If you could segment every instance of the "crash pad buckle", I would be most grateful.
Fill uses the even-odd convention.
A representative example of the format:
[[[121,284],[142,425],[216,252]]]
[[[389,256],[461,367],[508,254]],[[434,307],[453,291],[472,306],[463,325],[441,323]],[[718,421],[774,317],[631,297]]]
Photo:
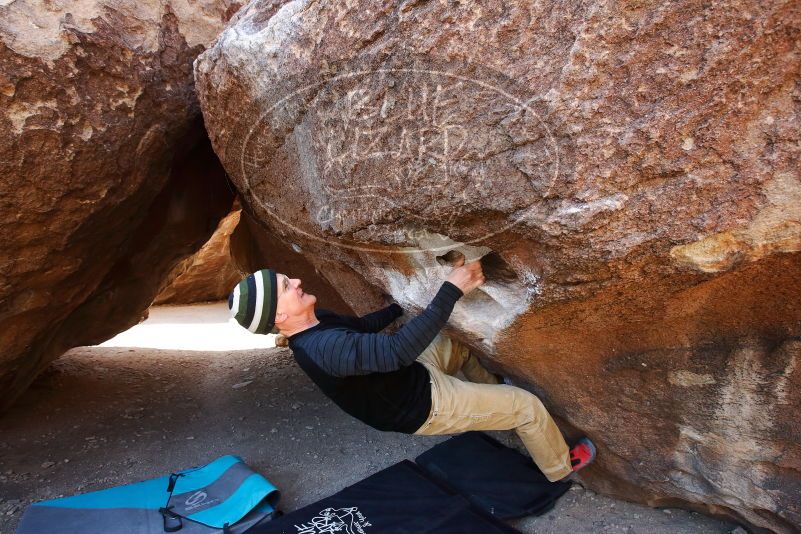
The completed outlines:
[[[176,532],[182,529],[183,525],[181,517],[170,509],[173,507],[163,507],[158,510],[163,518],[163,528],[164,532]]]

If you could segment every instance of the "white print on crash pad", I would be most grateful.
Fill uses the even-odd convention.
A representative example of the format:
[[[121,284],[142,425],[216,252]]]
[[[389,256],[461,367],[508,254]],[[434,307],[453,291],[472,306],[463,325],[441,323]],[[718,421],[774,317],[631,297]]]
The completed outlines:
[[[185,511],[188,512],[196,510],[202,507],[206,507],[219,502],[219,499],[208,499],[208,494],[203,490],[199,490],[187,498],[185,502]]]
[[[300,525],[294,525],[297,530],[297,534],[327,534],[331,533],[344,534],[362,534],[366,532],[365,528],[371,526],[364,515],[355,506],[349,508],[326,508],[308,522]]]

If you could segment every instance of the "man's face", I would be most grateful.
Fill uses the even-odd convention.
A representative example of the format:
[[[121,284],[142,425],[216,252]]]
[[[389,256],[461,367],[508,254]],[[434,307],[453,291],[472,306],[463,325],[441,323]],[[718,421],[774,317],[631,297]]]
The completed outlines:
[[[302,313],[313,307],[316,302],[316,298],[314,295],[305,293],[301,287],[301,279],[291,279],[282,274],[277,274],[277,280],[278,288],[276,313],[284,313],[291,317]]]

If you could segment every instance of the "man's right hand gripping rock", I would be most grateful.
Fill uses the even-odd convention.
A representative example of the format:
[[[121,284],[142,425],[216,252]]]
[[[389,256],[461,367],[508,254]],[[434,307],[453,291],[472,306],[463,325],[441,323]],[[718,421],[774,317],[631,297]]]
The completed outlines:
[[[480,260],[476,260],[466,264],[464,262],[464,255],[457,262],[455,267],[451,272],[446,280],[460,289],[465,296],[471,291],[485,282],[485,278],[482,269]]]

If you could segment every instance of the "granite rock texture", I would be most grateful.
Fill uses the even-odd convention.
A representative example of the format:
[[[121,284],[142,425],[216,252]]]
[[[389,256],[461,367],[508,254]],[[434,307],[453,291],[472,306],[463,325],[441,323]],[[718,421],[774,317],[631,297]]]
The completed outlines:
[[[801,408],[798,363],[801,335],[801,186],[799,156],[801,7],[793,1],[559,2],[338,2],[297,0],[275,9],[275,3],[252,1],[194,64],[198,93],[211,142],[252,215],[286,243],[293,243],[360,313],[386,292],[411,311],[425,306],[448,269],[453,249],[484,262],[488,283],[456,305],[450,329],[484,355],[489,365],[513,375],[541,396],[569,435],[588,434],[599,444],[599,460],[583,477],[600,491],[655,505],[680,505],[734,518],[758,529],[798,533],[801,522],[801,429],[794,414]]]
[[[0,408],[7,405],[54,359],[71,347],[100,342],[136,323],[153,300],[163,280],[176,263],[199,248],[230,209],[233,195],[205,134],[194,89],[192,61],[219,32],[239,5],[227,0],[110,1],[42,2],[11,0],[0,3],[0,223],[4,231],[0,256]]]
[[[166,278],[164,286],[154,301],[154,305],[173,304],[184,304],[227,299],[234,286],[244,277],[257,270],[268,267],[300,279],[305,290],[317,296],[319,307],[343,313],[354,313],[352,307],[345,302],[339,293],[302,253],[295,244],[285,242],[274,237],[271,232],[258,223],[235,202],[233,211],[223,219],[210,239],[193,255],[180,262]],[[380,295],[375,295],[377,306],[383,302]]]
[[[230,238],[240,222],[241,210],[235,209],[221,220],[212,237],[193,255],[181,261],[168,276],[164,286],[154,300],[153,305],[176,304],[187,304],[222,300],[227,299],[232,288],[247,274],[240,271],[231,255]]]
[[[304,291],[317,296],[317,307],[341,313],[350,314],[355,313],[353,307],[342,298],[339,291],[343,291],[342,281],[333,272],[320,272],[299,247],[296,243],[283,241],[246,211],[241,210],[240,221],[230,238],[230,251],[232,259],[239,271],[246,274],[265,268],[270,268],[294,278],[300,279]],[[369,306],[380,306],[385,302],[377,290],[373,289],[361,297]]]

